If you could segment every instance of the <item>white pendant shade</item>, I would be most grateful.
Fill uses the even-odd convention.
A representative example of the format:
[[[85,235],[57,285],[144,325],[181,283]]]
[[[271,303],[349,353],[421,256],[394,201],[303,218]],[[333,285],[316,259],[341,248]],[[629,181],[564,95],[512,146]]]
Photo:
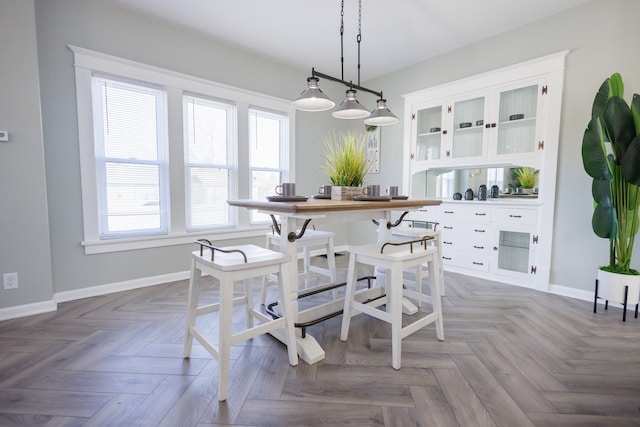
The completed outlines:
[[[297,109],[305,111],[323,111],[328,110],[334,107],[335,103],[322,92],[317,85],[318,79],[314,77],[310,77],[306,80],[308,81],[308,86],[292,104]]]
[[[370,115],[369,111],[357,100],[355,95],[357,91],[350,89],[346,91],[347,97],[332,114],[333,117],[341,119],[358,119],[366,117]]]
[[[394,124],[399,122],[399,120],[386,106],[386,99],[379,99],[377,102],[377,106],[371,113],[363,122],[367,125],[378,126],[382,126]]]

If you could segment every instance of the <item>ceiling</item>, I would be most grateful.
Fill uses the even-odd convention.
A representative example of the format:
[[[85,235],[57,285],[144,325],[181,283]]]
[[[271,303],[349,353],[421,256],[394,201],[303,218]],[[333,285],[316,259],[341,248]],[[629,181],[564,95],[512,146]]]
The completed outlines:
[[[361,43],[361,80],[365,81],[452,50],[586,3],[592,0],[533,0],[525,1],[501,0],[362,0]],[[217,38],[297,68],[310,71],[313,66],[320,72],[340,77],[340,0],[104,0],[163,21]],[[357,57],[358,1],[345,0],[344,25],[344,79],[357,82]]]

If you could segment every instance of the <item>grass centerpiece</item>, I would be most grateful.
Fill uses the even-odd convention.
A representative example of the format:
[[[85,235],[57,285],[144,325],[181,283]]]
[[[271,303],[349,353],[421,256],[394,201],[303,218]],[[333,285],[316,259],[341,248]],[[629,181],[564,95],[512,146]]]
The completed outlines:
[[[366,134],[354,131],[350,131],[338,133],[334,131],[324,140],[326,151],[324,156],[327,174],[332,185],[332,191],[331,198],[334,200],[348,200],[352,199],[354,195],[360,195],[370,165],[367,154],[366,147]]]

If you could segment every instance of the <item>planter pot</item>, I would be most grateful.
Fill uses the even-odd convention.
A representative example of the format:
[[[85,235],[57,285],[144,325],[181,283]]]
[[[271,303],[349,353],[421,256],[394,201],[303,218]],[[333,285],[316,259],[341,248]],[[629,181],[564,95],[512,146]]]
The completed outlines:
[[[640,297],[640,275],[627,275],[608,272],[598,269],[597,275],[598,283],[598,297],[605,300],[624,304],[624,298],[625,286],[628,286],[627,301],[627,305],[634,305],[638,304]]]
[[[353,200],[353,196],[361,196],[363,193],[363,187],[341,186],[331,186],[331,200]]]

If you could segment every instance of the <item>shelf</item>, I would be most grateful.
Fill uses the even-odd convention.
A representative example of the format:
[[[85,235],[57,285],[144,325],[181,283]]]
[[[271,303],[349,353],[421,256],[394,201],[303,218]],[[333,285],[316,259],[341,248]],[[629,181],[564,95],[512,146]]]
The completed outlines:
[[[520,123],[534,122],[531,124],[535,124],[536,118],[537,117],[526,117],[522,119],[512,120],[508,120],[499,122],[499,125],[503,126],[504,125],[515,125]]]

